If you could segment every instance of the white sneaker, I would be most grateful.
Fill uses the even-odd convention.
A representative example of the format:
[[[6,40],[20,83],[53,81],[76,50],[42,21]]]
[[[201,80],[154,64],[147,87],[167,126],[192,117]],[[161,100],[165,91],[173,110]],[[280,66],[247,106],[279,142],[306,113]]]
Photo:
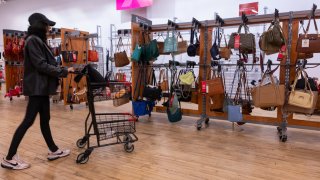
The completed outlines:
[[[56,152],[49,152],[48,155],[47,159],[50,160],[55,160],[62,157],[68,156],[70,154],[70,150],[69,149],[63,150],[58,149]]]
[[[6,160],[6,158],[4,157],[1,163],[1,167],[4,168],[10,169],[19,170],[25,169],[30,167],[30,165],[31,164],[27,163],[19,158],[19,155],[15,154],[17,155],[13,156],[12,160]]]

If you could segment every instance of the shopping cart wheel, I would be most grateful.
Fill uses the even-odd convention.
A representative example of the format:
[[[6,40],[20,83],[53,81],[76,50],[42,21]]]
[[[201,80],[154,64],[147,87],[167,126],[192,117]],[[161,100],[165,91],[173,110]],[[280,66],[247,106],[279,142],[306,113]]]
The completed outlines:
[[[205,124],[208,125],[209,125],[209,118],[206,118],[205,120]]]
[[[72,111],[73,109],[73,105],[71,103],[70,108]]]
[[[10,97],[10,101],[14,100],[12,99],[14,98]]]
[[[283,135],[279,136],[279,137],[282,142],[286,142],[287,140],[287,135]]]
[[[197,124],[197,130],[201,130],[202,126],[201,122],[200,124]]]
[[[125,143],[124,146],[125,151],[129,153],[131,153],[134,149],[134,144],[130,143]]]
[[[82,139],[78,139],[76,143],[77,147],[80,148],[84,148],[87,143],[87,140],[84,138],[80,138]]]
[[[282,129],[281,127],[277,127],[278,134],[279,133],[281,133]]]
[[[85,153],[80,153],[77,157],[76,163],[77,162],[79,164],[84,164],[88,162],[89,158],[89,155],[91,154],[88,154],[84,152]]]

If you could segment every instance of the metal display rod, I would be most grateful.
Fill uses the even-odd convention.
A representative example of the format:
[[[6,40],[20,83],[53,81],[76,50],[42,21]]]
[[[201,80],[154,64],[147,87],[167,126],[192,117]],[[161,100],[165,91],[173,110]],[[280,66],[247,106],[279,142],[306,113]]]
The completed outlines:
[[[247,16],[248,20],[247,24],[255,24],[270,23],[273,19],[274,21],[274,15],[273,13],[271,14],[252,16]],[[293,12],[293,20],[304,20],[308,19],[310,14],[310,10],[306,10],[302,11],[297,11]],[[223,27],[232,26],[237,26],[243,22],[242,17],[238,17],[236,18],[231,18],[223,19],[224,23]],[[194,26],[192,26],[192,22],[186,22],[182,23],[177,23],[178,27],[177,26],[177,30],[183,30],[190,29]],[[152,25],[151,27],[151,31],[166,31],[168,26],[167,24],[161,24],[159,25]],[[290,12],[285,12],[283,13],[279,13],[279,20],[282,21],[289,20],[290,18]],[[219,23],[214,20],[209,20],[208,23],[208,27],[218,27]],[[320,18],[320,9],[316,10],[315,9],[314,16],[316,18]],[[205,21],[200,21],[200,24],[205,24]]]

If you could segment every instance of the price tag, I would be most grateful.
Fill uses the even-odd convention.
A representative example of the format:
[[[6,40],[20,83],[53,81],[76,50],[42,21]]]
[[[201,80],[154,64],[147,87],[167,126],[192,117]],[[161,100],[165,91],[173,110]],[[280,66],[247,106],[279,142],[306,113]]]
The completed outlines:
[[[73,53],[73,61],[76,62],[77,58],[77,54]]]
[[[240,35],[237,35],[233,38],[235,38],[234,43],[234,47],[235,49],[239,49],[240,47]]]
[[[191,86],[191,88],[196,88],[196,85],[194,81]]]
[[[202,89],[201,87],[202,90],[202,93],[206,93],[207,91],[206,81],[202,81],[201,84]]]
[[[309,39],[302,39],[302,48],[308,48],[309,46]]]

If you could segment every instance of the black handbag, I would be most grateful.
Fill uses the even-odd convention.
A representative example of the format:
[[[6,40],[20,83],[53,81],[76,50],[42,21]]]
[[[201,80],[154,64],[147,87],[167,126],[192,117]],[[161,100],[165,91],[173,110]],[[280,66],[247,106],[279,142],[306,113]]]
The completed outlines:
[[[296,89],[305,89],[305,87],[308,89],[306,90],[310,90],[308,85],[307,87],[306,85],[305,78],[304,79],[303,75],[301,75],[301,79],[298,80],[296,85],[295,88]],[[311,78],[307,76],[308,80],[308,81],[310,85],[311,91],[318,91],[317,85],[313,78]]]
[[[220,60],[221,58],[219,51],[220,43],[220,30],[218,29],[220,29],[219,27],[216,31],[215,36],[215,40],[210,50],[210,53],[213,60]]]
[[[187,49],[187,52],[188,56],[193,57],[197,55],[199,55],[200,43],[199,39],[198,38],[197,32],[198,30],[198,26],[196,25],[193,26],[195,27],[191,29],[190,44]],[[194,37],[196,37],[196,41],[194,44]]]
[[[152,72],[150,76],[151,81],[151,85],[149,84],[144,87],[143,96],[143,97],[148,99],[149,100],[153,101],[157,100],[161,100],[162,96],[162,92],[161,87],[156,85],[156,81],[154,69],[152,69]]]

